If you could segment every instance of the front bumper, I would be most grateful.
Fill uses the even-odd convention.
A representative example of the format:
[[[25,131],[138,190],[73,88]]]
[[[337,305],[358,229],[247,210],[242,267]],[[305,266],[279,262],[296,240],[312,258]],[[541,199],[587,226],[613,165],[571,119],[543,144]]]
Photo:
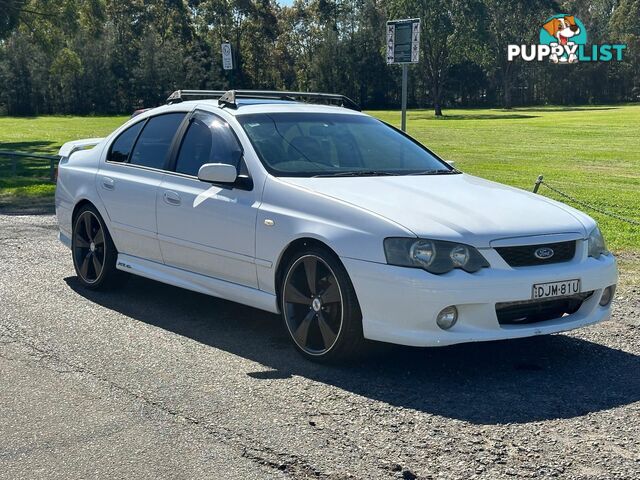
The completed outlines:
[[[362,310],[364,335],[367,339],[412,346],[442,346],[460,343],[518,338],[561,332],[604,321],[610,317],[611,305],[603,307],[598,304],[604,288],[617,283],[617,269],[614,257],[610,254],[596,259],[587,257],[585,248],[572,261],[542,266],[513,268],[500,261],[495,250],[481,251],[493,266],[472,274],[457,270],[441,275],[434,275],[420,269],[406,268],[346,258],[342,259],[352,281]],[[546,321],[517,325],[500,325],[496,312],[496,303],[531,300],[532,284],[580,278],[582,292],[594,292],[575,313]],[[437,314],[444,308],[455,304],[459,314],[457,323],[450,330],[443,330],[436,325]]]

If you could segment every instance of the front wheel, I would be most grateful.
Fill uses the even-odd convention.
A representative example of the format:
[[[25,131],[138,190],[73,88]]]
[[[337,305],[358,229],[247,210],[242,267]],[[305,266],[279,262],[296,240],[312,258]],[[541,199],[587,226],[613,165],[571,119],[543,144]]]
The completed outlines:
[[[345,268],[333,254],[321,248],[312,247],[292,257],[286,268],[281,288],[281,305],[286,328],[296,348],[308,359],[328,362],[352,358],[361,354],[364,347],[364,340],[362,330],[362,317],[355,292]]]

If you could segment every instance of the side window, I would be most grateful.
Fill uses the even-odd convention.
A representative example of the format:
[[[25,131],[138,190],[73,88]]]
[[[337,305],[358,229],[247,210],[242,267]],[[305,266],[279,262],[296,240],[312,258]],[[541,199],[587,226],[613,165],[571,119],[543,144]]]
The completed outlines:
[[[201,166],[206,163],[221,163],[230,164],[238,168],[242,154],[242,150],[229,125],[223,120],[212,114],[204,112],[196,112],[192,119],[184,137],[178,154],[175,171],[196,177]]]
[[[174,136],[186,113],[169,113],[150,118],[147,123],[137,141],[130,159],[131,164],[150,167],[159,169],[163,168],[167,154]]]
[[[116,140],[112,144],[108,158],[109,161],[116,162],[126,162],[128,158],[134,143],[145,122],[143,121],[137,123],[130,127],[118,136]]]

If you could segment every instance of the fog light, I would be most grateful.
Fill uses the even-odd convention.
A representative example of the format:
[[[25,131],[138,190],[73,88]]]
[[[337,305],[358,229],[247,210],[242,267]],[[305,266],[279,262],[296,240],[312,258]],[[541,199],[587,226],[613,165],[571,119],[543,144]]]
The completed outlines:
[[[446,330],[450,329],[456,323],[458,316],[458,312],[456,306],[448,306],[439,313],[437,317],[437,324],[441,329]]]
[[[614,296],[616,286],[612,285],[605,288],[603,292],[600,300],[599,303],[601,306],[606,306],[610,304]]]

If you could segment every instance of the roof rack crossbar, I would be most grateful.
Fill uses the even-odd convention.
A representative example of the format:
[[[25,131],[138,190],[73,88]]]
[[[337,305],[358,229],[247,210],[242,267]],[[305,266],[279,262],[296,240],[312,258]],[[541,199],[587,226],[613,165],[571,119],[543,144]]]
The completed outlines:
[[[335,102],[343,107],[358,111],[362,109],[352,100],[344,95],[312,92],[281,91],[261,90],[230,90],[226,91],[206,90],[177,90],[170,95],[167,100],[167,104],[179,103],[191,97],[200,97],[218,99],[220,105],[232,108],[238,108],[236,98],[259,99],[294,100],[299,99],[303,100]]]
[[[224,95],[227,91],[219,90],[177,90],[172,93],[167,99],[167,104],[179,103],[184,101],[191,97],[218,98]]]

